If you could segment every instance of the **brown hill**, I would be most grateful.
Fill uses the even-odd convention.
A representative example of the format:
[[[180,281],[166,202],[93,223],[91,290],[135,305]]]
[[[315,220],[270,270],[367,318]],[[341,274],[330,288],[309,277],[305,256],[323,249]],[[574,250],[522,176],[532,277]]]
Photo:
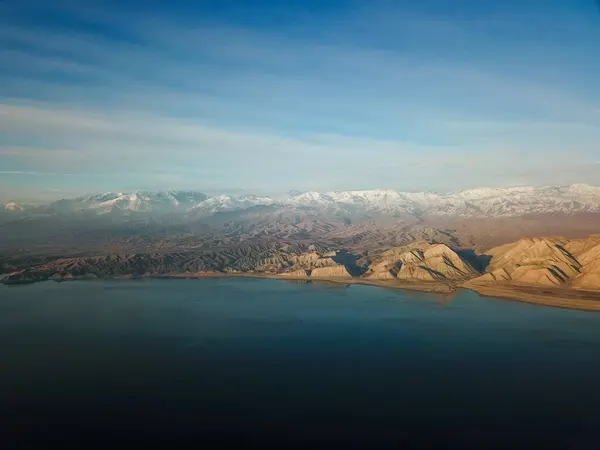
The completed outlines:
[[[314,245],[274,245],[249,245],[232,249],[227,248],[217,251],[132,253],[128,254],[111,254],[57,259],[10,273],[3,281],[8,284],[27,283],[51,279],[56,280],[68,280],[80,278],[107,278],[135,276],[191,276],[212,273],[230,274],[281,275],[292,278],[312,276],[321,278],[334,277],[351,277],[361,270],[355,263],[357,257],[349,253],[333,251]]]
[[[592,308],[590,299],[594,299],[594,308],[600,309],[600,235],[580,239],[552,238],[528,238],[494,248],[487,252],[488,264],[483,275],[482,258],[467,250],[455,250],[445,244],[419,240],[410,244],[376,252],[355,252],[335,250],[344,247],[324,245],[320,243],[247,243],[243,245],[188,251],[174,251],[167,247],[161,251],[110,253],[44,260],[32,260],[32,264],[24,267],[4,266],[13,268],[0,282],[8,284],[28,283],[50,279],[59,281],[83,278],[102,278],[152,276],[218,276],[247,274],[251,276],[282,276],[286,278],[345,279],[355,278],[353,282],[401,287],[409,285],[429,288],[435,285],[453,289],[458,285],[475,290],[483,294],[567,307]]]
[[[470,281],[465,284],[471,286],[496,284],[559,287],[589,290],[600,290],[600,238],[593,236],[585,239],[541,238],[530,238],[522,239],[516,242],[491,249],[488,253],[492,258],[485,274]]]
[[[422,241],[408,245],[391,249],[383,253],[379,259],[373,262],[364,276],[370,278],[385,280],[391,279],[433,281],[451,281],[471,278],[479,274],[473,267],[453,250],[445,244],[433,244]]]
[[[324,256],[317,251],[313,251],[302,253],[298,253],[285,248],[275,254],[263,260],[258,261],[256,268],[257,271],[266,272],[274,272],[302,270],[311,270],[318,267],[325,267],[337,264],[329,257]]]
[[[345,265],[339,264],[326,267],[320,267],[312,270],[310,274],[310,278],[351,278],[352,276],[348,270]]]
[[[579,255],[578,260],[581,264],[580,273],[571,284],[572,288],[584,290],[600,290],[600,239],[596,239],[593,243],[596,244]]]

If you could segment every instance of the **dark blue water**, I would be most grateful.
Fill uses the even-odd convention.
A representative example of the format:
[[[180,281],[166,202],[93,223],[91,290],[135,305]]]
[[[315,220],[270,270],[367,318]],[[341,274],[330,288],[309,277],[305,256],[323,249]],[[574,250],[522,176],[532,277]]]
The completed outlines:
[[[256,443],[304,444],[311,449],[327,444],[370,448],[385,444],[399,448],[417,448],[440,444],[503,446],[508,445],[565,448],[597,448],[600,441],[600,314],[488,299],[466,290],[451,298],[364,286],[298,285],[274,280],[161,280],[48,283],[0,288],[0,424],[3,448],[59,447],[98,448],[193,448],[231,444],[244,448]]]

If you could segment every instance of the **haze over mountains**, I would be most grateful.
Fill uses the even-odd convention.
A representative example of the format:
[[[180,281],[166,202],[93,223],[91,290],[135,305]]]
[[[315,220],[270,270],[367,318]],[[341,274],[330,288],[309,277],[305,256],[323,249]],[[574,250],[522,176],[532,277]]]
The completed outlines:
[[[211,197],[195,191],[139,191],[131,193],[110,193],[61,200],[40,206],[8,202],[0,215],[0,276],[10,285],[51,279],[58,281],[85,278],[156,276],[192,277],[237,275],[252,276],[272,276],[303,280],[328,279],[446,292],[463,287],[494,295],[589,309],[599,308],[600,187],[576,184],[561,186],[474,189],[451,194],[382,190],[290,193],[282,197],[220,195]]]
[[[182,214],[195,217],[230,211],[238,211],[260,206],[311,208],[319,210],[358,212],[365,211],[410,215],[415,217],[432,216],[510,217],[528,214],[553,213],[600,212],[600,187],[583,184],[574,184],[567,186],[484,188],[467,190],[452,194],[439,194],[424,192],[405,192],[393,190],[338,191],[323,193],[315,192],[295,193],[279,198],[263,196],[229,196],[225,195],[210,197],[200,192],[188,191],[139,191],[131,193],[111,193],[61,200],[41,206],[34,206],[12,202],[5,204],[3,214],[21,217],[36,214],[58,214],[87,212],[97,214],[126,214],[133,213],[162,214]]]

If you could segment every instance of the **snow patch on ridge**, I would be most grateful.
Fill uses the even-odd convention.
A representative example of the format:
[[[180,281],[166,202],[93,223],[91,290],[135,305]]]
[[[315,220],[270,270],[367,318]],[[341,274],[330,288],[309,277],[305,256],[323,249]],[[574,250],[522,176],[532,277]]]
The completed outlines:
[[[202,193],[191,191],[138,191],[131,193],[109,193],[58,201],[44,207],[51,212],[58,213],[89,210],[98,213],[175,213],[208,215],[220,212],[242,210],[254,207],[275,205],[291,207],[314,208],[318,210],[349,210],[378,211],[388,213],[404,213],[416,215],[471,216],[483,217],[516,216],[532,213],[547,213],[600,212],[600,187],[583,184],[566,186],[491,188],[487,187],[472,189],[452,194],[440,194],[425,192],[407,192],[392,190],[333,191],[324,193],[310,191],[299,194],[294,192],[287,196],[276,200],[270,197],[249,195],[239,196],[224,195],[209,197]],[[12,202],[5,205],[5,211],[28,212],[28,207]]]

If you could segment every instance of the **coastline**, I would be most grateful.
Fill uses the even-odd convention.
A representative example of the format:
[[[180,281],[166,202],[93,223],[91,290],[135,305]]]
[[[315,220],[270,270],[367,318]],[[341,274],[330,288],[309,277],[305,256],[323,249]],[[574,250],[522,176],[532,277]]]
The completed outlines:
[[[446,294],[454,292],[461,288],[473,291],[484,297],[493,297],[511,301],[518,301],[537,305],[589,311],[600,311],[600,292],[587,291],[559,288],[548,288],[535,286],[515,285],[486,286],[466,283],[460,284],[454,284],[438,282],[407,282],[399,280],[373,280],[355,277],[351,278],[336,277],[294,277],[274,274],[269,275],[246,273],[211,273],[207,274],[186,274],[167,276],[169,278],[188,278],[192,279],[213,278],[248,278],[271,279],[290,281],[294,280],[303,281],[318,281],[345,284],[368,285],[372,286],[415,291],[436,294]]]
[[[0,284],[8,286],[15,286],[32,284],[47,281],[61,282],[95,280],[110,280],[139,279],[149,278],[160,279],[201,279],[236,278],[270,279],[285,281],[325,282],[349,285],[365,285],[422,292],[436,294],[448,294],[456,291],[456,285],[451,283],[422,281],[418,282],[395,280],[378,280],[356,277],[335,277],[289,276],[281,274],[268,274],[245,272],[202,272],[200,273],[179,273],[159,275],[155,274],[145,274],[140,276],[128,275],[109,277],[101,277],[85,275],[81,276],[73,276],[65,278],[44,277],[40,278],[9,281],[0,280]]]
[[[288,276],[280,274],[263,274],[243,272],[235,273],[201,273],[195,274],[191,273],[167,275],[163,276],[152,276],[156,278],[202,279],[211,278],[245,278],[272,279],[286,281],[316,281],[350,285],[350,284],[392,288],[409,290],[429,293],[446,294],[456,291],[456,286],[450,283],[434,282],[406,282],[399,280],[375,280],[357,277],[315,277],[307,276],[303,277],[293,276]]]
[[[469,283],[463,283],[460,287],[471,290],[485,297],[493,297],[513,301],[517,301],[539,305],[570,309],[600,312],[600,292],[589,291],[552,287],[546,287],[510,284],[498,285],[488,285]]]
[[[243,272],[202,272],[198,273],[180,273],[160,275],[154,274],[147,274],[140,276],[126,275],[114,277],[101,277],[79,276],[60,279],[52,278],[23,280],[8,283],[0,278],[0,283],[9,286],[27,285],[43,281],[66,282],[104,279],[108,280],[153,278],[158,279],[194,279],[239,278],[270,279],[284,281],[317,282],[323,282],[347,285],[363,285],[420,292],[434,294],[449,294],[461,289],[471,290],[484,297],[492,297],[510,301],[518,301],[537,305],[579,310],[600,312],[600,292],[578,290],[565,288],[510,284],[498,284],[494,285],[478,284],[467,281],[462,283],[451,283],[423,281],[383,280],[355,277],[327,277],[293,276],[281,274],[270,274]]]

